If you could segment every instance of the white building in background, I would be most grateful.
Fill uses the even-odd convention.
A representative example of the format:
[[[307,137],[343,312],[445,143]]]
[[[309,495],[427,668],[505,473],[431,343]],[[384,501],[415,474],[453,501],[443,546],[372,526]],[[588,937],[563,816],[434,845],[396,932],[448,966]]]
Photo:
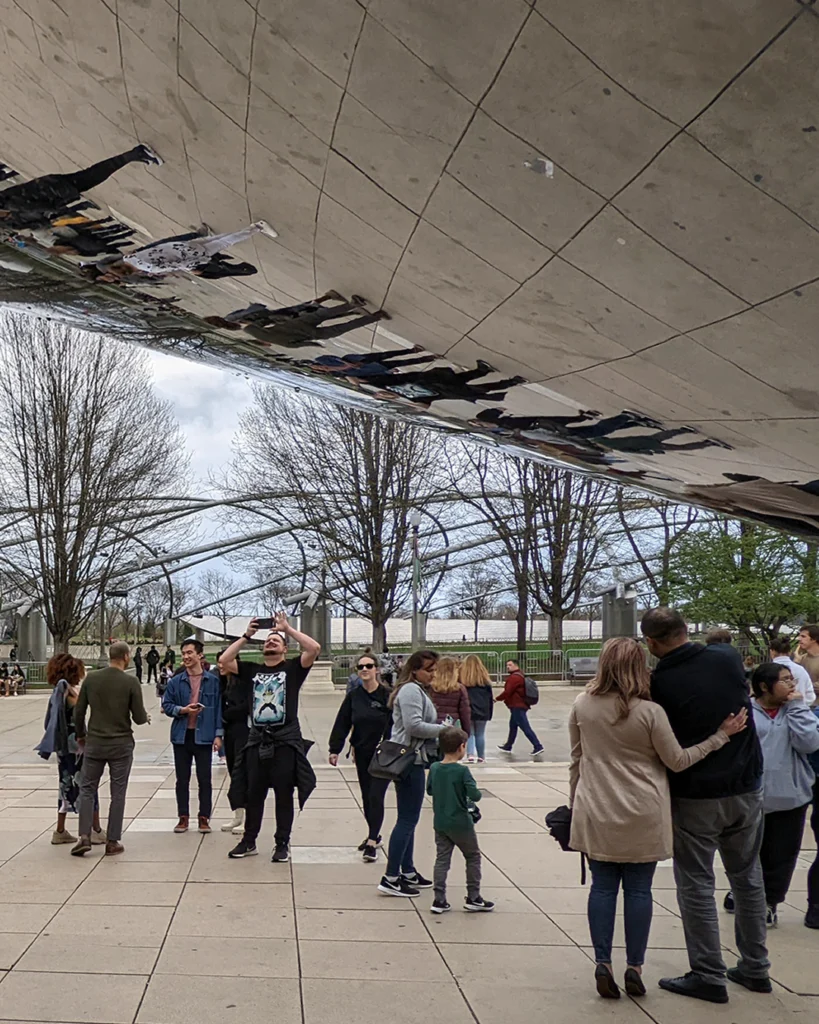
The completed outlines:
[[[426,627],[426,641],[428,645],[467,643],[474,643],[474,619],[439,619],[429,618]],[[507,649],[514,647],[516,640],[516,622],[512,620],[492,620],[479,620],[478,633],[479,642],[502,645]],[[603,634],[600,620],[563,620],[563,640],[599,640]],[[364,647],[372,643],[372,627],[368,620],[358,617],[346,618],[346,645],[351,648]],[[223,622],[218,616],[187,617],[184,621],[191,631],[198,630],[202,632],[206,641],[225,637]],[[411,638],[411,624],[409,619],[392,618],[387,625],[387,645],[408,646]],[[231,617],[227,622],[227,637],[239,637],[248,625],[248,615]],[[548,641],[548,622],[536,619],[530,626],[530,637],[537,642]],[[345,619],[332,618],[332,645],[341,648],[345,637]]]

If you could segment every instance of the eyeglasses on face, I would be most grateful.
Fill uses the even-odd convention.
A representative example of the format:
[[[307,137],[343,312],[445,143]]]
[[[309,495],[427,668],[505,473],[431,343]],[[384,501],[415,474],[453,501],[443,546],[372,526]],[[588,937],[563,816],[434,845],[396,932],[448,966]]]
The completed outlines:
[[[374,663],[361,663],[356,666],[358,670],[371,669],[375,668]]]

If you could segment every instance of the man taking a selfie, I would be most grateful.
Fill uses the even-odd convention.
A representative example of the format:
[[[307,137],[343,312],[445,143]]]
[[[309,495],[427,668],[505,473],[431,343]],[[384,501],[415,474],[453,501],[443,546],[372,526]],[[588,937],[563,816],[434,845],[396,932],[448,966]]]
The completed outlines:
[[[191,769],[195,762],[199,795],[198,826],[199,833],[209,833],[212,808],[211,751],[221,749],[223,732],[221,695],[218,674],[205,669],[203,663],[203,645],[199,640],[191,638],[184,641],[181,648],[183,670],[169,679],[162,700],[163,713],[172,718],[171,733],[176,775],[176,795],[179,820],[173,832],[183,833],[188,831]]]
[[[230,806],[244,806],[246,810],[244,837],[229,854],[232,859],[256,855],[256,841],[262,824],[265,800],[270,789],[274,791],[276,818],[275,847],[272,857],[273,862],[289,861],[289,845],[294,816],[294,789],[298,790],[301,808],[315,786],[315,775],[306,755],[311,743],[302,739],[298,715],[299,692],[320,651],[320,646],[315,640],[293,628],[281,611],[273,621],[252,619],[244,635],[227,648],[219,660],[219,667],[223,675],[231,673],[239,676],[239,684],[247,689],[251,727],[247,745],[237,758],[231,779]],[[237,656],[257,631],[273,625],[264,643],[262,664],[244,659],[237,663]],[[286,658],[289,638],[300,646],[300,655]]]

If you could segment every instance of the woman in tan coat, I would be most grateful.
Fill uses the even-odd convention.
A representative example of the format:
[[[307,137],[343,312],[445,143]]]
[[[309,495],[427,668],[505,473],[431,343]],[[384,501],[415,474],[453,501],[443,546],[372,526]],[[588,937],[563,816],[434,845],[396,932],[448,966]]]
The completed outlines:
[[[570,796],[572,810],[571,847],[587,855],[593,879],[588,902],[589,927],[596,960],[595,981],[600,996],[619,999],[620,991],[611,972],[611,954],[618,892],[622,881],[627,955],[626,990],[629,995],[645,995],[641,974],[648,941],[652,914],[651,884],[657,862],[671,856],[673,848],[670,797],[666,769],[682,771],[724,745],[732,735],[746,728],[746,710],[729,717],[715,734],[699,744],[683,750],[676,740],[664,710],[650,700],[650,677],[644,649],[631,638],[614,638],[604,644],[597,675],[573,705],[569,721],[571,747]]]

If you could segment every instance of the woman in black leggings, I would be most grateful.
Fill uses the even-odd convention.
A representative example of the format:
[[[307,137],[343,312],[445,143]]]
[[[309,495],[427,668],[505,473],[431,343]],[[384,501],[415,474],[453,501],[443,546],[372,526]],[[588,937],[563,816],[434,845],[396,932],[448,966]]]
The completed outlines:
[[[349,734],[361,792],[362,807],[368,828],[368,835],[359,847],[365,862],[375,862],[381,837],[380,832],[384,816],[384,800],[389,781],[370,776],[368,769],[376,747],[389,730],[392,715],[387,706],[388,690],[377,678],[377,663],[372,655],[362,655],[356,667],[362,683],[347,693],[339,709],[329,740],[330,764],[336,766],[345,742]]]
[[[226,675],[220,674],[220,685],[222,696],[222,712],[224,732],[223,740],[226,764],[229,775],[232,775],[237,754],[245,747],[249,733],[249,718],[250,694],[247,686],[243,684],[239,676],[230,674]],[[242,835],[244,830],[245,811],[243,807],[237,807],[230,805],[234,815],[233,820],[222,825],[221,831]],[[217,663],[223,651],[217,657]]]

